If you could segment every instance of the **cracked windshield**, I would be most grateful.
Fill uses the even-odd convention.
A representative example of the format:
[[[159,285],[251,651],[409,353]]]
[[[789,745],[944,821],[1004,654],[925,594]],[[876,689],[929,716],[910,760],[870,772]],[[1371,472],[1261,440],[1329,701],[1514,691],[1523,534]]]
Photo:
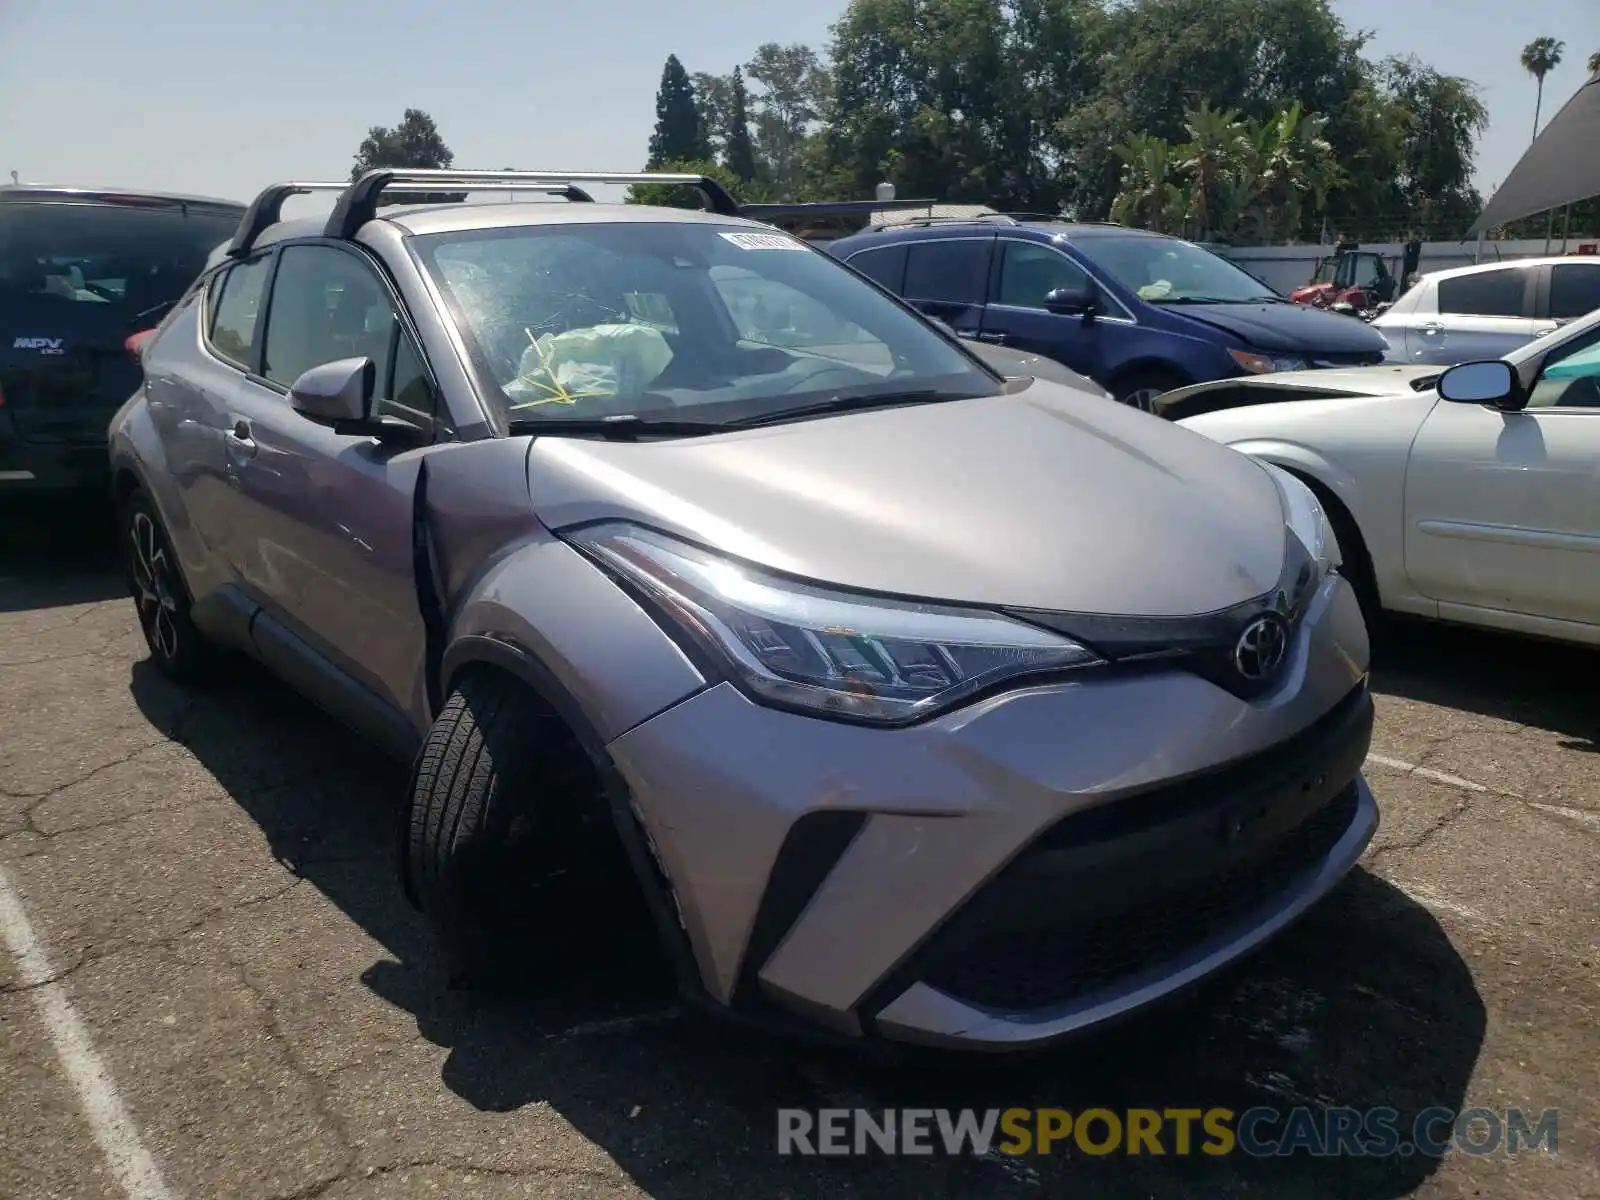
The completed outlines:
[[[817,400],[890,398],[912,392],[920,398],[972,397],[997,392],[997,382],[896,304],[791,236],[709,224],[633,222],[593,226],[579,224],[417,237],[419,252],[449,297],[451,309],[508,419],[519,422],[635,415],[744,419]]]

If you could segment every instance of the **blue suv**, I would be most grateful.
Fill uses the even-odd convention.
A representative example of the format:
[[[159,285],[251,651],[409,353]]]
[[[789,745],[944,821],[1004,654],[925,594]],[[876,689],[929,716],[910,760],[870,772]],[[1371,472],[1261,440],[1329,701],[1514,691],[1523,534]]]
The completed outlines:
[[[969,338],[1047,356],[1096,381],[1119,400],[1150,411],[1155,396],[1184,385],[1247,374],[1381,363],[1388,346],[1383,335],[1360,320],[1291,303],[1246,272],[1203,248],[1176,238],[1113,225],[1074,224],[991,216],[972,219],[929,219],[840,239],[826,247],[830,253]]]

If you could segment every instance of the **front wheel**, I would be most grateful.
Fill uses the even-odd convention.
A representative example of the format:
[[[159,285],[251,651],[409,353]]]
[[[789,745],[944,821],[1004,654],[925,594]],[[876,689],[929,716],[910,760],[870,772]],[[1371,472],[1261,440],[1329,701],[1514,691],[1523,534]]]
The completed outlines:
[[[121,538],[130,592],[134,598],[139,623],[154,663],[167,676],[185,683],[203,679],[215,663],[216,651],[191,621],[191,601],[171,545],[152,500],[142,489],[136,489],[124,503],[120,518]]]
[[[1155,413],[1155,401],[1160,395],[1186,385],[1186,381],[1173,372],[1156,369],[1147,369],[1134,372],[1114,382],[1111,392],[1117,401],[1146,412]]]
[[[458,975],[478,984],[521,986],[532,974],[593,944],[617,943],[620,929],[634,927],[639,895],[602,798],[595,770],[564,723],[518,680],[490,670],[467,674],[444,705],[419,756],[413,776],[405,838],[404,876],[408,894],[439,930]]]

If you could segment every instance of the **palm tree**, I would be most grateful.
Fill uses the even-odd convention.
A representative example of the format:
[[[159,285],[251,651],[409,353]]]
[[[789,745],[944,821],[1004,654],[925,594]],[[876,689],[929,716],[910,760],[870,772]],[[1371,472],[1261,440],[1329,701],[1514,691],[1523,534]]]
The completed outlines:
[[[1223,180],[1236,169],[1244,153],[1245,128],[1237,112],[1213,110],[1206,101],[1186,114],[1184,128],[1189,140],[1175,149],[1177,170],[1190,180],[1190,192],[1184,218],[1186,223],[1192,223],[1198,236],[1205,238],[1215,233],[1222,223],[1218,196]]]
[[[1542,104],[1542,91],[1544,79],[1560,62],[1565,46],[1563,41],[1548,37],[1539,37],[1527,44],[1521,52],[1521,65],[1536,78],[1538,88],[1534,124],[1534,139],[1537,139],[1540,111]]]

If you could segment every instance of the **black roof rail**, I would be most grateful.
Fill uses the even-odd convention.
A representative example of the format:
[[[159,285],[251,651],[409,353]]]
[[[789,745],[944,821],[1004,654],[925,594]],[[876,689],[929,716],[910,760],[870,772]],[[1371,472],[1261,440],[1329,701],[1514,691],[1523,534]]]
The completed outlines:
[[[346,182],[318,181],[276,183],[265,188],[249,206],[227,251],[228,257],[238,257],[248,253],[265,230],[280,221],[283,202],[292,196],[323,192],[336,192],[345,195],[356,186]],[[587,192],[564,181],[544,180],[534,183],[512,178],[510,173],[500,172],[494,190],[507,191],[533,191],[559,196],[573,202],[592,202],[592,196]],[[398,181],[386,191],[404,196],[408,194],[435,195],[437,190],[420,183]],[[413,175],[417,172],[394,172],[400,175]]]
[[[412,191],[465,187],[478,190],[508,190],[515,184],[548,184],[568,188],[581,183],[620,184],[680,184],[696,187],[705,198],[710,211],[727,216],[739,216],[739,205],[719,181],[703,175],[645,172],[630,173],[411,169],[407,168],[381,168],[368,171],[344,190],[324,230],[328,237],[347,238],[376,215],[380,194],[397,187]]]
[[[906,199],[908,200],[787,203],[753,203],[740,206],[740,215],[757,220],[788,216],[841,216],[870,214],[876,212],[931,208],[940,202],[932,199]]]
[[[935,216],[915,217],[905,221],[896,222],[894,227],[925,227],[950,224],[999,223],[1010,225],[1018,225],[1022,223],[1010,215],[997,213],[981,213],[968,216]]]
[[[345,183],[320,181],[316,182],[286,182],[269,185],[261,191],[248,207],[227,250],[227,257],[239,257],[249,252],[262,233],[281,219],[281,209],[284,201],[293,196],[322,192],[344,191],[349,185]]]

